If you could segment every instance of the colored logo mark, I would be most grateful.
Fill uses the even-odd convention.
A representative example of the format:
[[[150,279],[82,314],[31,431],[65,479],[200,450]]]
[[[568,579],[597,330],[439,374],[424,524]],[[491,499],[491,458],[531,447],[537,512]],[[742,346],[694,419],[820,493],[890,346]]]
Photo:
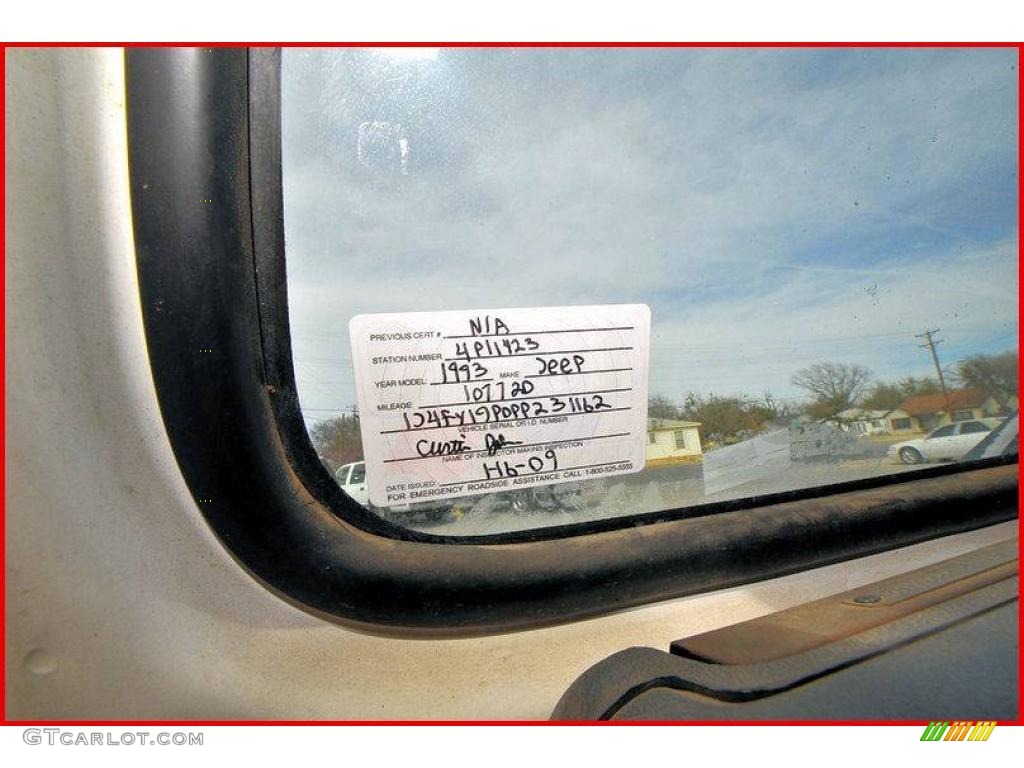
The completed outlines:
[[[996,725],[996,721],[955,721],[951,722],[930,722],[921,737],[920,741],[987,741]]]

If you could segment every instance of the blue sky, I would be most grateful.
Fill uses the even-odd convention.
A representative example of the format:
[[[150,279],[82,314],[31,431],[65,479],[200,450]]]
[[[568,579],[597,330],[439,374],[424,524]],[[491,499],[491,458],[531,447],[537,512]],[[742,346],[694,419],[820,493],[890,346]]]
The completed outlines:
[[[285,51],[283,75],[285,224],[296,373],[301,400],[315,418],[355,402],[346,323],[353,314],[372,312],[643,302],[652,306],[652,390],[680,400],[687,390],[800,397],[788,380],[796,369],[819,360],[865,364],[880,379],[929,374],[930,359],[913,334],[941,327],[945,365],[967,354],[1017,348],[1017,56],[1015,50],[877,49],[475,50],[445,50],[405,59],[374,50]]]

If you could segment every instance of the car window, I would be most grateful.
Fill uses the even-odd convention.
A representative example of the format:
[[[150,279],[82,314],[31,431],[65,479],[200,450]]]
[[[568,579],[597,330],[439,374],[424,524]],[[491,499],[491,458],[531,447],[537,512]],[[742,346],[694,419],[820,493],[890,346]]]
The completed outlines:
[[[631,473],[604,477],[592,466],[569,483],[447,497],[419,488],[389,519],[437,534],[482,535],[674,509],[912,471],[931,456],[891,448],[904,441],[953,434],[950,412],[1004,416],[1017,406],[1017,52],[989,49],[417,49],[414,56],[373,49],[286,49],[282,55],[282,145],[287,278],[294,370],[303,414],[316,450],[331,461],[362,459],[382,434],[363,435],[348,324],[358,314],[646,304],[651,316],[650,348],[646,434],[636,436],[645,459]],[[426,425],[439,446],[483,454],[490,450],[446,425]],[[587,440],[610,434],[600,414],[574,417]],[[627,391],[641,381],[639,372],[621,371],[608,387]],[[440,404],[463,399],[456,387],[445,398],[429,393]],[[404,402],[394,402],[393,424],[401,426]]]
[[[363,483],[365,479],[365,464],[359,463],[354,465],[351,473],[350,484],[356,484]]]
[[[955,430],[955,425],[949,425],[944,427],[937,429],[931,433],[930,438],[937,438],[948,437],[953,435]]]
[[[960,429],[961,434],[982,433],[991,431],[991,428],[979,422],[972,421],[962,423]]]

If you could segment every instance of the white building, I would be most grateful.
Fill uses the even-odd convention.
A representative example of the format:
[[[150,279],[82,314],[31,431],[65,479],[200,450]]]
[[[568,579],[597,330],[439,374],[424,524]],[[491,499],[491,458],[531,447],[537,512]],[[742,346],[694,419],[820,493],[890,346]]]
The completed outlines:
[[[702,454],[702,449],[699,432],[700,423],[696,422],[666,419],[648,419],[648,440],[646,452],[646,466],[662,466],[680,463],[700,462]]]
[[[842,427],[858,436],[865,436],[889,433],[889,428],[887,417],[891,410],[874,410],[858,408],[849,408],[837,414],[838,419],[840,419]]]

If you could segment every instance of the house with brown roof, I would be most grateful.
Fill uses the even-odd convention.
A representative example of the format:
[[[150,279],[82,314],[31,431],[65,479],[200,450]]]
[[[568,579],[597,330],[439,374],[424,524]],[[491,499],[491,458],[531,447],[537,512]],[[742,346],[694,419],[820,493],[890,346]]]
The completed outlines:
[[[895,409],[887,415],[890,432],[896,434],[928,432],[944,424],[996,416],[1003,413],[999,403],[983,390],[975,388],[949,390],[944,394],[913,395],[907,398]],[[1016,397],[1012,405],[1016,408]]]

